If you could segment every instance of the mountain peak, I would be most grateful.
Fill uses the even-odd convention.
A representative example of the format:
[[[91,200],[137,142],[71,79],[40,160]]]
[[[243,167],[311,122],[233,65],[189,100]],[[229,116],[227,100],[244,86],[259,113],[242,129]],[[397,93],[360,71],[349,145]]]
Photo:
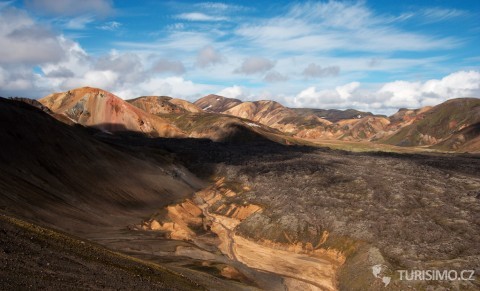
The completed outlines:
[[[220,95],[211,94],[201,98],[194,102],[195,105],[199,107],[203,110],[209,112],[220,113],[225,111],[237,105],[242,103],[242,101],[237,99],[220,96]]]
[[[202,112],[202,109],[195,105],[185,100],[175,98],[167,96],[142,96],[134,99],[127,100],[127,102],[151,114],[159,114],[182,113],[189,113],[187,112],[195,113]]]
[[[44,105],[57,114],[63,114],[78,123],[87,126],[95,127],[108,132],[123,131],[134,131],[156,136],[183,136],[182,132],[178,129],[159,117],[150,114],[128,103],[119,97],[107,91],[98,88],[86,87],[82,87],[64,92],[51,94],[39,100]]]

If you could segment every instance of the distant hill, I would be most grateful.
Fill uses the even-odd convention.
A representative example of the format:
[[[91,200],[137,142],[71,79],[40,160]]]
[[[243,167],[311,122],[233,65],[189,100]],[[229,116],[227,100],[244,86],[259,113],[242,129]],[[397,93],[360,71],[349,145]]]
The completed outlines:
[[[209,108],[205,111],[201,109],[196,105],[184,100],[167,97],[159,97],[153,96],[136,98],[126,101],[151,114],[153,114],[167,121],[181,130],[189,137],[200,138],[207,138],[214,141],[223,142],[251,142],[268,140],[278,142],[283,144],[288,143],[291,138],[283,135],[283,133],[247,117],[238,117],[226,114],[211,112],[211,109],[218,110],[231,106],[241,101],[223,97],[215,95],[208,95],[205,102],[212,102],[216,105]],[[246,104],[241,102],[239,105]]]
[[[430,109],[423,112],[419,115],[416,114],[414,120],[411,124],[402,127],[392,135],[383,139],[383,142],[394,145],[405,146],[431,146],[438,145],[437,148],[442,148],[446,150],[460,150],[471,140],[477,138],[477,125],[480,121],[480,99],[472,98],[459,98],[449,100]],[[396,121],[397,113],[392,119]]]
[[[382,143],[400,146],[425,146],[443,150],[456,151],[468,150],[473,151],[479,151],[476,141],[477,131],[475,124],[479,122],[479,99],[473,98],[465,98],[453,99],[437,106],[414,109],[402,108],[396,113],[389,117],[351,109],[346,110],[297,108],[288,108],[277,102],[267,100],[251,102],[243,102],[237,99],[226,98],[218,95],[209,95],[198,100],[195,104],[200,104],[204,110],[248,119],[276,129],[298,138],[317,140],[327,139],[351,141],[364,141]]]
[[[183,132],[165,120],[154,115],[148,113],[132,105],[111,93],[97,88],[83,87],[64,92],[51,94],[39,100],[45,106],[57,114],[62,114],[74,121],[82,125],[95,127],[109,132],[122,131],[133,131],[154,136],[173,137],[179,137],[184,136]]]
[[[146,134],[150,136],[207,138],[216,141],[245,142],[267,140],[288,144],[327,140],[374,143],[408,147],[425,147],[445,151],[480,151],[478,139],[478,130],[480,101],[476,98],[464,98],[452,99],[436,106],[413,109],[402,108],[393,115],[388,117],[351,109],[346,110],[297,108],[288,108],[273,100],[244,101],[212,94],[201,98],[193,103],[181,99],[164,96],[144,96],[125,101],[109,92],[100,89],[85,87],[61,93],[52,94],[37,101],[19,100],[33,105],[43,110],[51,110],[50,114],[65,123],[76,123],[110,132],[121,131],[131,131]]]
[[[346,119],[359,119],[368,116],[373,116],[372,112],[366,112],[360,111],[353,109],[340,110],[334,109],[323,109],[301,108],[290,108],[298,114],[302,116],[314,115],[320,118],[322,118],[334,123]]]
[[[194,104],[206,112],[221,113],[243,102],[237,99],[229,98],[213,94],[210,94],[194,102]]]
[[[279,130],[288,134],[294,134],[306,127],[320,127],[330,124],[330,122],[312,115],[306,115],[302,116],[298,114],[293,110],[284,106],[276,101],[265,100],[250,102],[243,102],[237,99],[228,98],[216,95],[208,95],[196,101],[195,104],[200,105],[205,111],[225,114],[247,119],[254,121],[259,123]]]
[[[129,103],[149,113],[154,114],[178,113],[193,112],[191,113],[203,112],[203,110],[194,104],[187,101],[166,96],[143,96],[134,99],[126,100]]]
[[[209,110],[213,110],[217,113],[226,114],[248,119],[279,130],[295,137],[310,139],[343,139],[347,140],[364,139],[369,139],[376,135],[380,132],[385,130],[386,126],[390,123],[386,117],[380,116],[375,116],[369,112],[363,112],[355,110],[342,110],[302,109],[288,108],[277,102],[268,100],[249,102],[241,102],[240,100],[227,98],[215,95],[209,95],[198,100],[195,104],[200,104]],[[327,115],[330,120],[321,115]],[[229,109],[221,111],[225,108]]]

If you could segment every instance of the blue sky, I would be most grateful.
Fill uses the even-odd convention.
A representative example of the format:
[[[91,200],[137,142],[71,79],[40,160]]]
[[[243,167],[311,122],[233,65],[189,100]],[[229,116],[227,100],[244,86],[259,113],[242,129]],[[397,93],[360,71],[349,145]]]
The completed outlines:
[[[218,2],[181,1],[37,0],[0,1],[0,96],[18,95],[38,98],[50,93],[82,86],[92,86],[111,91],[125,99],[143,95],[167,95],[193,100],[210,93],[247,100],[272,99],[293,107],[354,108],[388,114],[401,107],[418,107],[437,104],[447,99],[466,96],[480,97],[480,1],[240,1]]]

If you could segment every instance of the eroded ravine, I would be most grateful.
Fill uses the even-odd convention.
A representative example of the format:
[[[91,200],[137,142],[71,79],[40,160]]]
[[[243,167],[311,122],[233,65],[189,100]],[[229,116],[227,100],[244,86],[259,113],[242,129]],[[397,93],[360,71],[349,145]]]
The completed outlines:
[[[171,238],[179,240],[190,240],[203,249],[205,245],[211,243],[203,239],[204,235],[199,235],[198,230],[201,226],[214,234],[219,238],[215,246],[219,250],[232,261],[241,263],[251,269],[264,271],[281,276],[283,280],[283,288],[290,290],[337,290],[336,277],[338,268],[343,264],[345,259],[341,254],[331,251],[322,249],[306,252],[302,245],[288,245],[271,242],[267,240],[256,242],[236,234],[236,227],[245,219],[255,213],[263,210],[260,206],[250,204],[240,205],[232,204],[228,205],[222,204],[223,198],[238,195],[231,190],[225,187],[223,179],[219,179],[215,184],[196,193],[193,198],[178,204],[167,207],[167,212],[156,216],[143,224],[143,229],[167,231]],[[181,255],[199,257],[197,253],[181,251]],[[207,260],[210,256],[203,254]]]

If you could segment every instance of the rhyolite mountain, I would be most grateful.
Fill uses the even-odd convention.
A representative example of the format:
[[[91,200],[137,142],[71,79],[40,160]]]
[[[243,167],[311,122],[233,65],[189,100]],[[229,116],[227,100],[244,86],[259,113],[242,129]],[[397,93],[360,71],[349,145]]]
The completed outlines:
[[[175,126],[181,129],[188,137],[199,138],[207,138],[214,141],[243,142],[249,142],[266,139],[284,144],[295,142],[291,137],[285,135],[280,131],[248,118],[225,114],[221,114],[213,112],[209,109],[203,110],[195,104],[179,99],[171,99],[170,97],[154,96],[144,96],[126,101],[149,113],[168,121]],[[230,101],[234,103],[237,101],[215,95],[211,95],[206,98],[214,100],[217,108],[228,105]],[[221,102],[221,100],[227,101],[220,106],[217,101]]]
[[[392,135],[384,139],[386,143],[403,146],[433,146],[437,148],[448,150],[457,150],[461,149],[478,151],[480,149],[475,147],[478,143],[478,126],[480,122],[480,99],[474,98],[459,98],[449,100],[434,107],[422,109],[414,113],[413,121],[409,124],[403,126]]]
[[[194,102],[194,104],[206,112],[221,113],[237,105],[242,103],[242,101],[238,99],[230,98],[225,97],[213,94],[210,94]]]
[[[328,120],[332,122],[337,122],[344,119],[350,119],[361,118],[367,116],[373,116],[372,112],[366,112],[353,109],[340,110],[336,109],[325,109],[303,108],[290,108],[300,115],[314,115],[321,118]]]
[[[170,97],[166,96],[142,96],[134,99],[126,100],[129,103],[143,110],[152,114],[157,114],[180,113],[188,113],[186,112],[195,113],[204,111],[192,103],[184,100]]]
[[[387,144],[406,147],[413,147],[418,146],[447,151],[480,151],[477,132],[480,119],[480,98],[456,98],[435,106],[429,106],[417,109],[408,109],[402,108],[396,113],[389,117],[353,110],[342,111],[338,110],[306,109],[288,108],[274,101],[241,102],[240,100],[213,95],[209,95],[194,102],[201,107],[211,112],[236,116],[252,120],[270,127],[274,128],[298,138],[315,140],[330,139],[350,141],[363,141]]]
[[[322,126],[330,123],[329,121],[319,118],[314,115],[301,116],[291,109],[285,107],[278,102],[266,100],[251,102],[243,102],[237,99],[228,98],[216,95],[208,95],[198,100],[194,103],[204,110],[208,112],[218,113],[230,115],[251,120],[276,129],[289,134],[296,133],[304,127],[311,127]]]
[[[398,112],[388,117],[355,110],[334,110],[295,108],[288,108],[277,102],[268,100],[254,101],[244,101],[212,94],[201,98],[193,103],[181,99],[164,96],[143,96],[125,101],[109,92],[95,88],[85,87],[49,95],[39,100],[42,106],[51,111],[56,118],[66,123],[76,123],[101,129],[107,132],[124,131],[131,131],[159,137],[182,137],[207,138],[216,141],[250,141],[260,139],[266,139],[285,144],[293,144],[329,140],[383,144],[404,147],[419,147],[445,151],[480,151],[477,132],[480,116],[477,98],[461,98],[453,99],[438,105],[414,109],[401,108]]]
[[[179,137],[184,136],[183,132],[165,120],[157,116],[148,113],[132,105],[111,93],[102,89],[87,87],[83,87],[64,92],[51,94],[39,100],[45,106],[55,113],[64,115],[73,121],[82,125],[94,127],[108,132],[123,131],[132,131],[142,133],[153,136],[170,137]]]

